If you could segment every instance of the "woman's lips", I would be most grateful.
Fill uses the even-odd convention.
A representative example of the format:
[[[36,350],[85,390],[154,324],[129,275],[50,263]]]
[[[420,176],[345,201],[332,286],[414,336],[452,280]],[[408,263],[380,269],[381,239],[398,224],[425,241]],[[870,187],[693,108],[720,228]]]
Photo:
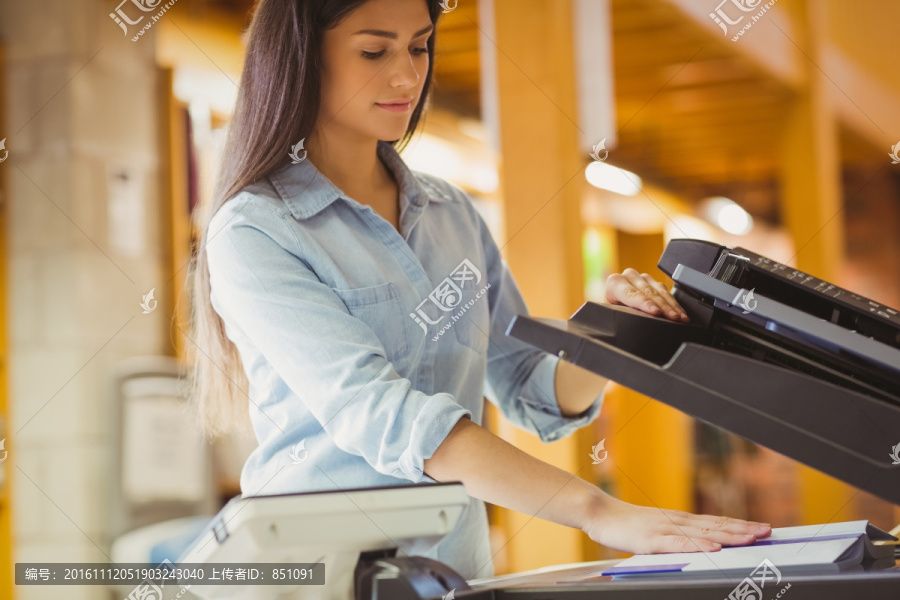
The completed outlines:
[[[380,107],[386,110],[393,112],[404,112],[408,111],[411,105],[411,101],[406,103],[398,104],[387,104],[375,103]]]

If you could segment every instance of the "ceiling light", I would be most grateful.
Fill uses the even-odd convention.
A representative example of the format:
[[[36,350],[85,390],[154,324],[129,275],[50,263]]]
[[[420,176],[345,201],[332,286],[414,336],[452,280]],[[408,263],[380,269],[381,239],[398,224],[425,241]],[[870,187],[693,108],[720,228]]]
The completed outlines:
[[[706,199],[702,204],[702,211],[706,219],[726,232],[736,235],[744,235],[750,232],[753,227],[753,217],[739,205],[730,199],[720,196]]]
[[[640,177],[633,173],[613,166],[606,163],[594,160],[585,168],[585,176],[588,182],[595,187],[628,196],[635,196],[641,191],[642,181]]]

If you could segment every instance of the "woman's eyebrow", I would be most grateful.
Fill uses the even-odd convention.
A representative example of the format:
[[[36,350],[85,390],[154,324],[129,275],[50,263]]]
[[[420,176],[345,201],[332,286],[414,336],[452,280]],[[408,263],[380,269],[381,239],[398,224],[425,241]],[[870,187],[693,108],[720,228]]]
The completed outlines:
[[[398,39],[398,34],[395,32],[383,30],[371,29],[363,29],[352,34],[352,35],[365,34],[394,39]],[[433,29],[433,24],[430,24],[416,32],[412,37],[415,38],[427,33]]]

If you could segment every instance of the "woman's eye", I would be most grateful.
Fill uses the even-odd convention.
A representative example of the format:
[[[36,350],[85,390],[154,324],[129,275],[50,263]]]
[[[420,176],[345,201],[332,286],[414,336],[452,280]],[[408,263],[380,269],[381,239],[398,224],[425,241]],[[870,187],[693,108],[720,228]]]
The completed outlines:
[[[381,57],[387,51],[383,50],[378,52],[361,51],[362,57],[373,60]],[[414,54],[419,55],[426,54],[428,51],[427,47],[423,48],[416,48],[412,49]]]

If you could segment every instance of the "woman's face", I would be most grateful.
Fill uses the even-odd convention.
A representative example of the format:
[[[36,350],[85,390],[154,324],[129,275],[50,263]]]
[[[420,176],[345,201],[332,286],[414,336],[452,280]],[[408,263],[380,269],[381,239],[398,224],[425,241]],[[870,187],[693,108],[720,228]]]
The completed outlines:
[[[407,129],[410,117],[420,97],[427,72],[429,59],[426,42],[434,29],[424,0],[369,0],[353,12],[338,26],[325,32],[322,47],[323,63],[321,112],[319,118],[320,127],[369,138],[391,141],[401,138]]]

